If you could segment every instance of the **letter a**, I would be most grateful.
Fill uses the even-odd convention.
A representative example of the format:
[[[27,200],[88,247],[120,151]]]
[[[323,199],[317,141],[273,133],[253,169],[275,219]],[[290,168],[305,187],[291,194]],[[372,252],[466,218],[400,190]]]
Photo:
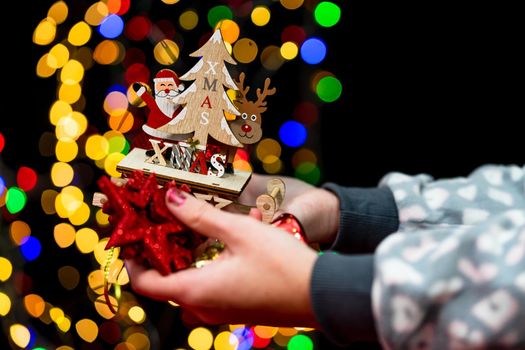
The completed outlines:
[[[210,96],[206,96],[206,97],[202,103],[201,103],[200,107],[203,107],[204,105],[208,105],[209,110],[210,109],[212,108],[211,103],[209,97]]]

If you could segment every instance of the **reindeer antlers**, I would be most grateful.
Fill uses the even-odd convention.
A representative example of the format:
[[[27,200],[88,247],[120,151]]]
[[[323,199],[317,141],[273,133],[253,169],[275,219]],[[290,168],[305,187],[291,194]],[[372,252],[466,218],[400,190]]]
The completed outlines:
[[[269,89],[270,82],[270,78],[266,78],[264,84],[264,89],[262,93],[261,92],[260,88],[258,88],[256,92],[258,97],[257,102],[256,100],[255,104],[261,106],[265,106],[266,104],[265,98],[268,96],[275,94],[276,90],[276,87]]]
[[[243,99],[246,100],[246,97],[248,92],[250,88],[249,86],[244,87],[245,75],[244,71],[243,73],[242,71],[241,74],[239,76],[239,81],[235,81],[235,83],[239,89],[241,93]]]

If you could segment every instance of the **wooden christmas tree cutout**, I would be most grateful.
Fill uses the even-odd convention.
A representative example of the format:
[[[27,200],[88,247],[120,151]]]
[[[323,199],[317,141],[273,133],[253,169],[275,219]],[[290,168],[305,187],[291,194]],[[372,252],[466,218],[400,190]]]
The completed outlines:
[[[237,91],[237,87],[226,67],[225,62],[235,65],[236,63],[226,49],[219,29],[217,29],[211,37],[201,48],[189,56],[201,58],[187,73],[179,78],[184,81],[194,81],[191,85],[186,88],[184,92],[173,99],[173,103],[184,105],[179,115],[167,124],[157,130],[173,134],[181,134],[194,133],[192,141],[198,141],[201,146],[207,145],[209,136],[222,143],[231,146],[242,147],[242,145],[232,132],[224,114],[225,111],[238,116],[240,113],[226,93],[224,86]]]

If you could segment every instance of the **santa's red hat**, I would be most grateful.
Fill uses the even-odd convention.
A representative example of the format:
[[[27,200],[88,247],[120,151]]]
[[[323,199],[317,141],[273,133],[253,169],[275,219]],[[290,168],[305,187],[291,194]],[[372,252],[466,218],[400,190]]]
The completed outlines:
[[[163,69],[158,72],[153,80],[155,83],[160,82],[172,82],[176,84],[178,86],[180,83],[179,79],[177,75],[173,70],[169,69]]]

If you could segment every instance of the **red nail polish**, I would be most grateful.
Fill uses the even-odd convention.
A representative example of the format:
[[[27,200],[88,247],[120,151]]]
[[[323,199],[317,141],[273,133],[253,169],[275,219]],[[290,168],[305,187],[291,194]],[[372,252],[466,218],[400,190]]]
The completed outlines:
[[[173,188],[169,190],[167,194],[168,202],[175,205],[175,206],[179,206],[183,204],[186,200],[186,199],[183,194],[182,191],[177,188]]]

